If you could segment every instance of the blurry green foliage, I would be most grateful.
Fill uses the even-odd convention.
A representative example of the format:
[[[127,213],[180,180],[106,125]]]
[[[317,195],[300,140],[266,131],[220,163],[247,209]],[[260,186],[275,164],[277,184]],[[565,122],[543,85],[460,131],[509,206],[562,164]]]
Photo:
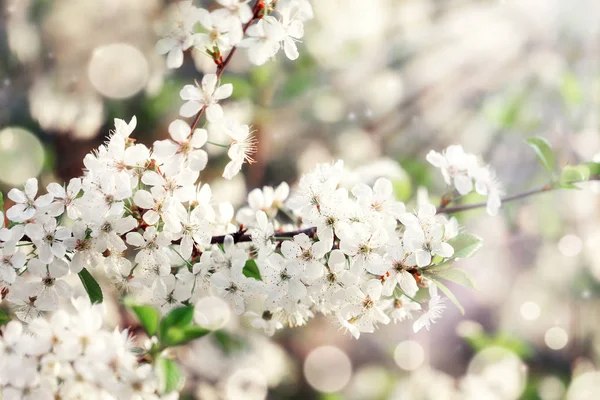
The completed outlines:
[[[575,74],[569,71],[562,76],[560,91],[565,106],[571,108],[576,107],[582,105],[584,98],[583,94],[583,90],[579,81]]]
[[[319,396],[319,400],[343,400],[344,398],[341,394],[335,393],[320,393]]]
[[[218,330],[211,336],[216,343],[218,347],[222,350],[224,354],[229,355],[237,352],[242,351],[247,347],[247,344],[243,337],[227,331],[223,330]]]
[[[271,82],[276,71],[277,62],[269,62],[259,66],[255,67],[251,69],[250,74],[250,78],[253,87],[261,88],[266,86],[267,84]]]
[[[310,89],[317,86],[318,80],[317,68],[314,59],[308,54],[304,53],[300,57],[294,64],[294,66],[287,75],[285,82],[278,91],[278,94],[281,100],[288,101],[293,99],[303,94]]]
[[[229,83],[233,84],[233,92],[230,99],[234,100],[238,100],[243,99],[252,98],[254,93],[253,85],[249,82],[247,78],[240,76],[227,75],[223,75],[220,83],[221,85]]]
[[[514,353],[522,359],[529,359],[533,354],[533,350],[527,342],[521,339],[505,333],[497,333],[493,335],[490,335],[483,331],[481,331],[472,334],[472,335],[465,337],[466,342],[470,345],[475,352],[478,352],[492,346],[504,348]]]
[[[188,81],[174,78],[172,79],[165,80],[162,90],[154,96],[145,96],[141,99],[140,110],[138,114],[138,124],[143,124],[151,127],[166,114],[175,107],[179,107],[182,103],[179,94],[180,90],[187,84],[191,84]],[[122,112],[116,114],[115,117],[120,118],[124,115],[130,115]]]
[[[5,310],[0,309],[0,326],[2,326],[8,323],[11,319]]]
[[[397,179],[392,181],[393,188],[396,199],[400,201],[404,202],[408,201],[411,197],[412,191],[412,185],[409,177],[402,179]]]
[[[577,186],[573,185],[573,183],[581,182],[589,180],[590,174],[590,170],[588,166],[583,164],[574,166],[568,165],[564,167],[561,173],[559,181],[559,186],[563,188],[567,188],[569,189],[573,188],[577,189]]]
[[[530,111],[527,106],[528,97],[525,91],[518,91],[493,97],[485,102],[483,108],[483,114],[496,128],[507,130],[514,129],[518,129],[526,131],[530,131],[538,127],[540,123],[539,118]]]
[[[422,186],[426,187],[430,187],[432,183],[431,170],[430,165],[424,161],[410,158],[399,161],[401,166],[407,173],[415,187],[419,187]]]
[[[159,389],[161,393],[169,393],[173,391],[178,390],[183,386],[184,379],[179,368],[175,362],[160,355],[156,362],[157,372],[159,380]]]

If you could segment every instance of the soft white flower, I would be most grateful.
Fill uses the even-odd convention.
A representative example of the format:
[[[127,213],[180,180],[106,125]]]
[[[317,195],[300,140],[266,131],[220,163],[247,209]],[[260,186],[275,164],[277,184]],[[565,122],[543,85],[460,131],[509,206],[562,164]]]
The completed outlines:
[[[51,218],[43,224],[39,223],[28,224],[25,228],[26,233],[36,246],[38,251],[38,256],[42,262],[49,263],[55,258],[53,257],[61,258],[65,255],[66,249],[63,241],[71,236],[71,231],[67,228],[58,226],[56,218]]]
[[[200,88],[193,85],[185,85],[180,94],[181,98],[187,102],[180,108],[180,115],[187,117],[191,117],[198,113],[201,109],[205,109],[207,121],[215,122],[219,120],[223,117],[223,111],[218,101],[230,97],[233,91],[233,84],[227,84],[218,86],[218,77],[214,74],[206,74],[202,79]]]
[[[77,208],[74,200],[80,192],[82,187],[81,178],[72,178],[66,188],[63,186],[56,183],[51,183],[46,187],[49,194],[53,195],[55,201],[49,206],[47,213],[53,217],[57,217],[65,212],[66,208],[68,218],[75,220],[80,214],[80,212]]]
[[[11,189],[8,193],[8,198],[15,202],[15,205],[8,209],[6,215],[8,219],[18,222],[23,222],[33,217],[38,209],[49,205],[52,201],[53,197],[50,193],[45,195],[39,196],[36,200],[36,196],[38,191],[38,181],[34,178],[30,178],[25,182],[24,192],[15,188]]]
[[[415,333],[425,327],[429,331],[431,325],[437,321],[440,318],[443,311],[446,307],[443,300],[438,294],[437,287],[435,284],[431,283],[429,287],[429,291],[430,299],[427,304],[424,308],[424,313],[415,321],[413,325],[413,329]]]
[[[179,68],[183,63],[183,52],[193,46],[196,39],[193,29],[195,24],[199,21],[200,16],[197,8],[193,6],[191,0],[175,2],[170,8],[167,17],[167,24],[164,30],[163,38],[158,41],[156,45],[156,50],[158,54],[168,54],[167,59],[167,68]]]
[[[26,259],[26,255],[18,250],[14,243],[5,243],[3,248],[0,248],[0,280],[10,284],[14,283],[16,278],[16,272],[22,268],[25,264]]]
[[[154,155],[164,162],[169,164],[170,170],[174,172],[187,167],[193,171],[201,171],[206,167],[208,159],[207,153],[201,149],[207,141],[207,131],[204,129],[196,129],[192,132],[190,127],[185,121],[177,119],[171,122],[168,129],[172,140],[155,141],[154,146]]]
[[[226,166],[223,175],[224,179],[232,179],[241,169],[244,162],[251,164],[255,162],[252,156],[257,151],[257,140],[252,134],[248,125],[241,125],[231,122],[226,125],[225,132],[229,135],[232,141],[227,154],[231,160]]]

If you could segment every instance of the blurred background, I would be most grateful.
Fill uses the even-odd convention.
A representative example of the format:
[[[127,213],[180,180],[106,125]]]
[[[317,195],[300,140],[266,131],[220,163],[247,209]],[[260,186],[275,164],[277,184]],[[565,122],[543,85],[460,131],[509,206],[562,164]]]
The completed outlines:
[[[251,68],[243,51],[237,53],[222,80],[234,84],[234,95],[223,104],[227,113],[253,125],[260,143],[256,163],[229,182],[218,179],[228,159],[215,148],[203,179],[212,183],[216,199],[242,204],[249,189],[295,180],[316,163],[342,158],[357,180],[372,182],[380,175],[393,179],[397,196],[411,206],[418,191],[428,190],[434,200],[445,191],[440,173],[424,161],[429,149],[440,150],[451,144],[462,144],[467,151],[479,154],[494,167],[509,194],[545,183],[545,174],[523,139],[536,134],[550,139],[562,165],[600,158],[600,1],[589,0],[314,0],[315,19],[307,23],[297,62],[280,57],[264,66]],[[478,282],[478,292],[452,287],[467,311],[464,317],[449,303],[443,319],[429,332],[412,333],[411,324],[390,325],[357,341],[336,330],[326,319],[317,318],[305,327],[282,330],[273,339],[248,329],[239,321],[181,354],[188,373],[186,398],[270,399],[600,399],[600,301],[600,186],[590,183],[583,190],[556,192],[505,205],[499,217],[491,218],[480,210],[456,215],[468,230],[483,237],[486,245],[475,257],[461,262]],[[137,117],[136,140],[148,144],[167,136],[167,125],[178,116],[180,87],[215,69],[210,59],[196,50],[187,55],[183,68],[170,72],[153,48],[169,3],[157,0],[3,0],[0,30],[0,189],[4,193],[35,175],[44,183],[81,175],[83,156],[98,146],[113,127],[113,119]],[[196,6],[214,7],[213,3],[195,0]]]

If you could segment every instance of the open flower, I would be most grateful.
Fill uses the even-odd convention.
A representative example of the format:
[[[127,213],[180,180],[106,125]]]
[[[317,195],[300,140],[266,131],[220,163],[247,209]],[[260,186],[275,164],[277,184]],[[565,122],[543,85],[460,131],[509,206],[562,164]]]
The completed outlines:
[[[425,327],[428,331],[431,325],[437,321],[440,318],[443,311],[446,307],[444,303],[444,299],[439,296],[436,285],[432,283],[429,287],[429,291],[430,299],[423,314],[415,321],[413,325],[413,329],[415,333]]]
[[[175,172],[185,167],[197,172],[202,170],[206,167],[208,159],[207,153],[200,148],[207,142],[207,131],[204,129],[196,129],[192,132],[190,126],[183,120],[178,119],[171,122],[168,129],[172,140],[155,141],[154,146],[154,154],[167,164],[170,172]]]
[[[252,156],[257,151],[257,141],[255,137],[253,137],[248,125],[239,125],[232,122],[229,122],[226,126],[225,132],[230,136],[233,141],[230,146],[227,154],[231,160],[226,166],[223,175],[224,178],[231,179],[240,171],[244,162],[251,164],[255,162]]]
[[[205,74],[202,80],[200,88],[193,85],[185,85],[180,94],[181,98],[187,102],[180,108],[180,114],[184,117],[191,117],[198,113],[203,108],[205,108],[207,121],[214,122],[220,120],[223,116],[223,110],[217,101],[230,97],[233,91],[233,85],[228,83],[217,87],[218,77],[214,74]]]
[[[52,194],[43,195],[35,199],[38,191],[38,181],[34,178],[29,178],[25,184],[24,191],[14,188],[9,191],[8,194],[9,199],[15,202],[15,205],[8,209],[6,215],[11,221],[22,222],[28,220],[34,216],[38,208],[47,206],[52,202],[53,198]]]

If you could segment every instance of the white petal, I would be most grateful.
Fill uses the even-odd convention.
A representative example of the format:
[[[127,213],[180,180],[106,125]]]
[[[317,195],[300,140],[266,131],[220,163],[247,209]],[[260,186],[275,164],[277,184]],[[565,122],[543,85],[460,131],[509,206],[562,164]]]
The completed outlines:
[[[186,141],[191,132],[190,126],[184,120],[176,119],[169,124],[168,130],[172,138],[177,142],[181,143]]]
[[[167,58],[167,67],[171,69],[173,69],[181,67],[183,63],[184,58],[182,49],[180,47],[176,47],[169,51]]]
[[[181,116],[188,118],[193,116],[199,112],[202,107],[201,103],[197,101],[188,101],[181,106],[179,112]]]
[[[217,122],[223,118],[223,111],[221,106],[217,104],[212,104],[206,108],[206,117],[209,122]]]
[[[233,85],[229,83],[221,86],[216,90],[213,97],[218,100],[224,99],[229,97],[232,95],[233,91]]]

